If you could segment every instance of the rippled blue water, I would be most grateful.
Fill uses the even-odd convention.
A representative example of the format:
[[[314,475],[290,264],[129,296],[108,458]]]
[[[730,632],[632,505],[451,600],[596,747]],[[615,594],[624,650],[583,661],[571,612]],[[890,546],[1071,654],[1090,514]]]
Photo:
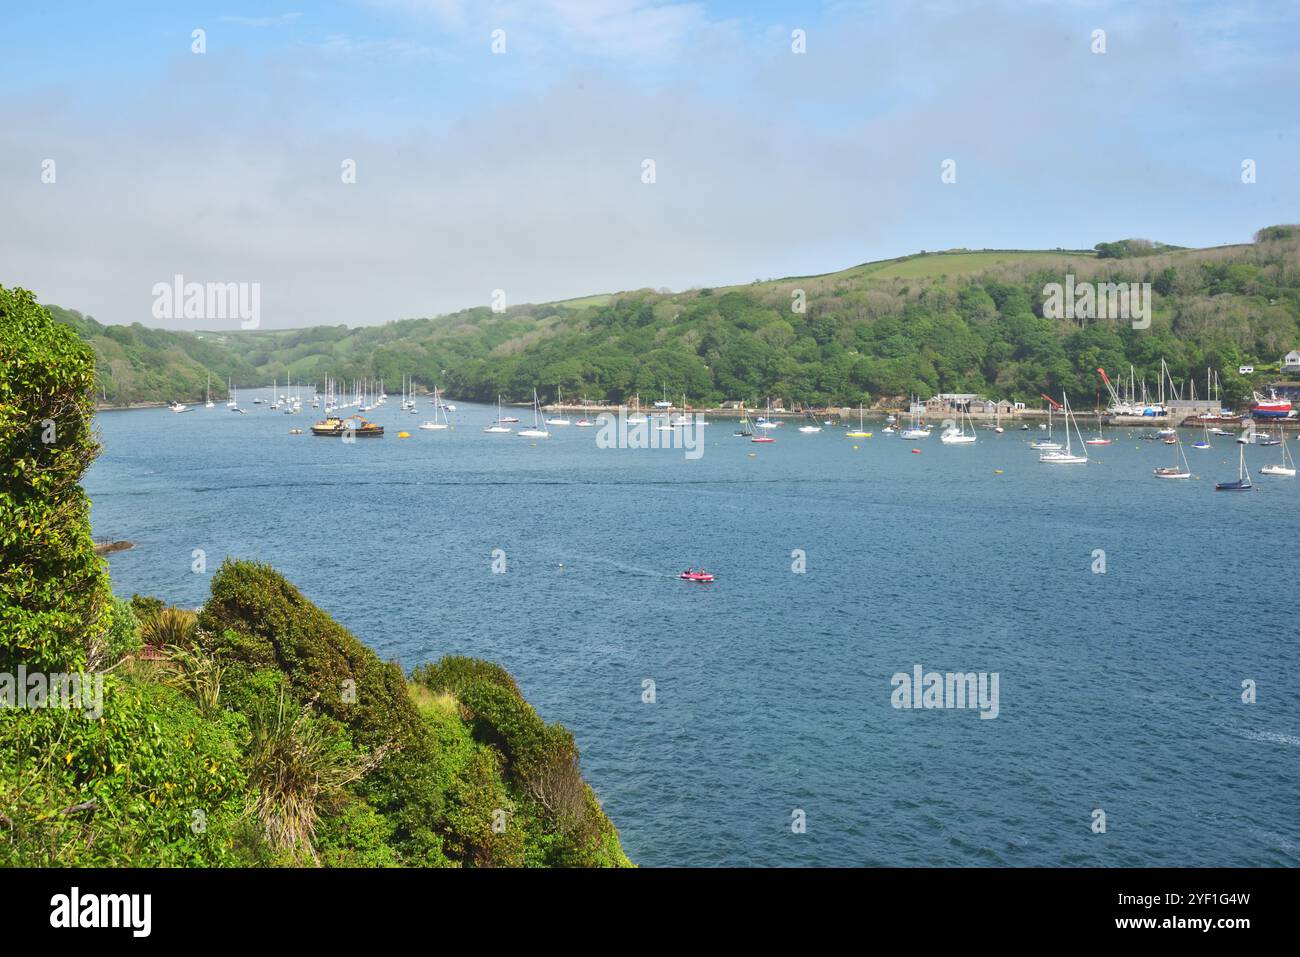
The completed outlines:
[[[1188,450],[1196,478],[1182,483],[1153,480],[1151,468],[1172,462],[1172,448],[1130,438],[1096,450],[1087,467],[1041,465],[1018,430],[962,448],[883,437],[853,440],[834,430],[807,436],[786,425],[774,445],[753,445],[717,421],[697,462],[671,450],[599,450],[594,429],[558,428],[543,442],[480,432],[495,410],[461,404],[452,433],[416,432],[417,418],[390,408],[373,416],[390,428],[386,439],[353,443],[286,434],[313,421],[247,404],[244,417],[217,410],[108,412],[97,417],[105,452],[87,476],[97,537],[132,539],[137,548],[111,557],[114,586],[195,607],[206,598],[209,575],[191,572],[193,549],[205,550],[211,572],[227,554],[271,563],[378,652],[409,667],[453,652],[502,662],[542,715],[575,731],[586,773],[638,864],[1296,865],[1300,782],[1300,658],[1294,578],[1300,480],[1258,477],[1255,494],[1215,494],[1212,482],[1236,476],[1236,445],[1224,438],[1212,452]],[[898,710],[891,706],[891,675],[925,669],[999,673],[999,717],[982,721],[974,710]],[[706,587],[673,579],[688,563],[708,567],[719,579]],[[1277,448],[1249,448],[1251,469],[1277,458]],[[1257,681],[1258,703],[1241,702],[1242,680]],[[506,551],[507,573],[490,573],[495,548]],[[806,811],[807,833],[791,832],[793,809]],[[1106,834],[1089,830],[1095,808],[1106,811]],[[806,551],[806,574],[792,573],[792,550]],[[1093,574],[1094,549],[1105,549],[1106,573]],[[645,678],[655,681],[656,703],[641,702]]]

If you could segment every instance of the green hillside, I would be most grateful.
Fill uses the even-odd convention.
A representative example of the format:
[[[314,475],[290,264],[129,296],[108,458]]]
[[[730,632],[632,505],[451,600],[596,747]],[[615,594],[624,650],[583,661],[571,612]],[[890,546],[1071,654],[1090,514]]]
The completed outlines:
[[[99,355],[107,397],[119,401],[173,398],[168,389],[198,397],[207,371],[243,386],[268,384],[274,379],[383,378],[391,387],[408,374],[425,386],[437,383],[457,397],[482,401],[527,399],[533,390],[614,402],[669,393],[695,403],[780,398],[788,404],[869,404],[883,397],[969,391],[1033,402],[1042,391],[1065,391],[1090,402],[1099,390],[1097,366],[1122,370],[1130,364],[1154,383],[1163,356],[1177,378],[1203,382],[1206,366],[1218,372],[1230,400],[1261,384],[1285,353],[1300,344],[1300,228],[1280,225],[1259,231],[1255,243],[1199,250],[1128,239],[1085,250],[948,250],[862,264],[832,273],[673,293],[642,290],[513,307],[499,315],[482,306],[437,318],[409,319],[363,328],[330,327],[199,335],[107,328],[69,314]],[[1043,286],[1072,274],[1078,282],[1150,282],[1155,296],[1151,328],[1137,329],[1120,320],[1058,320],[1043,317]],[[1242,363],[1259,369],[1259,381],[1246,381],[1235,374]],[[801,290],[806,308],[793,308]]]

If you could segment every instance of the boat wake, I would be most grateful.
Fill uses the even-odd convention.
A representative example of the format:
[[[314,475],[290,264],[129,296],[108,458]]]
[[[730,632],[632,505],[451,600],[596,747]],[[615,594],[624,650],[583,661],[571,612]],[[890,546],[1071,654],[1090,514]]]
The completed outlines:
[[[646,577],[676,579],[679,573],[668,573],[658,569],[653,569],[627,564],[616,560],[597,557],[588,557],[584,561],[605,566],[625,574]]]
[[[1249,731],[1244,734],[1244,737],[1251,740],[1294,746],[1300,746],[1300,737],[1283,733],[1270,731]]]

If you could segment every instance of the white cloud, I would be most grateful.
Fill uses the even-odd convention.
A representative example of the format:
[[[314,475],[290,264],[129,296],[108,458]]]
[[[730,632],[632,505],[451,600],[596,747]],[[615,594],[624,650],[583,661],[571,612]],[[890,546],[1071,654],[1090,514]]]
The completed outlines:
[[[227,15],[220,16],[219,21],[254,28],[263,28],[291,23],[301,18],[302,14],[298,12],[292,12],[283,14],[254,17]]]
[[[830,270],[868,259],[951,246],[1085,245],[1135,234],[1184,244],[1246,238],[1258,226],[1296,218],[1284,197],[1300,170],[1264,100],[1233,99],[1238,90],[1271,89],[1273,65],[1245,66],[1205,117],[1202,92],[1186,92],[1199,51],[1159,19],[1129,21],[1105,58],[1090,56],[1080,22],[1046,9],[995,7],[973,12],[906,7],[887,18],[848,15],[811,36],[808,55],[789,54],[787,28],[705,53],[694,47],[647,82],[608,59],[568,70],[560,52],[469,105],[450,92],[427,96],[427,106],[375,118],[404,87],[339,94],[314,85],[344,53],[383,57],[382,41],[334,39],[322,51],[299,42],[289,65],[184,57],[152,88],[109,112],[60,88],[35,97],[0,93],[0,282],[33,287],[43,298],[113,321],[150,323],[151,286],[178,273],[199,281],[260,281],[264,324],[376,323],[486,303],[493,289],[504,288],[512,304],[644,286],[681,288]],[[551,0],[568,36],[615,38],[647,3],[602,0],[575,26]],[[680,12],[648,29],[655,51],[695,20]],[[1240,156],[1253,156],[1268,175],[1247,195],[1235,180]],[[958,159],[958,185],[940,185],[939,162]],[[58,161],[57,185],[40,183],[40,161]],[[440,75],[417,57],[402,78]],[[340,162],[357,160],[357,184],[341,183]],[[639,179],[644,158],[657,161],[657,184]],[[418,47],[429,39],[413,30],[408,42]]]

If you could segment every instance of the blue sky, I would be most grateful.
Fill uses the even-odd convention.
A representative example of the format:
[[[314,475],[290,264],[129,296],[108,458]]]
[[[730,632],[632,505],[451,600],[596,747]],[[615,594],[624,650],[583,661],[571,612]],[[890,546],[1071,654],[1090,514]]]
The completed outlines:
[[[0,280],[105,320],[188,327],[213,324],[151,318],[152,286],[180,272],[190,281],[260,282],[264,325],[367,324],[486,303],[496,288],[513,304],[639,287],[676,288],[818,272],[919,250],[958,247],[1083,247],[1134,235],[1194,246],[1246,241],[1259,226],[1300,220],[1298,117],[1300,7],[1291,0],[1259,3],[659,2],[652,0],[350,0],[334,3],[6,4],[0,14],[0,219]],[[792,30],[806,30],[807,53],[791,52]],[[1242,160],[1256,161],[1257,183],[1241,183]],[[193,29],[206,30],[206,53],[190,52]],[[940,182],[943,160],[956,160],[957,182]],[[1106,30],[1106,53],[1091,52],[1093,30]],[[345,159],[356,161],[357,183],[340,181]],[[491,53],[492,30],[505,30],[505,53]],[[656,182],[642,183],[643,160],[655,160]],[[53,159],[56,182],[42,182],[42,162]]]

